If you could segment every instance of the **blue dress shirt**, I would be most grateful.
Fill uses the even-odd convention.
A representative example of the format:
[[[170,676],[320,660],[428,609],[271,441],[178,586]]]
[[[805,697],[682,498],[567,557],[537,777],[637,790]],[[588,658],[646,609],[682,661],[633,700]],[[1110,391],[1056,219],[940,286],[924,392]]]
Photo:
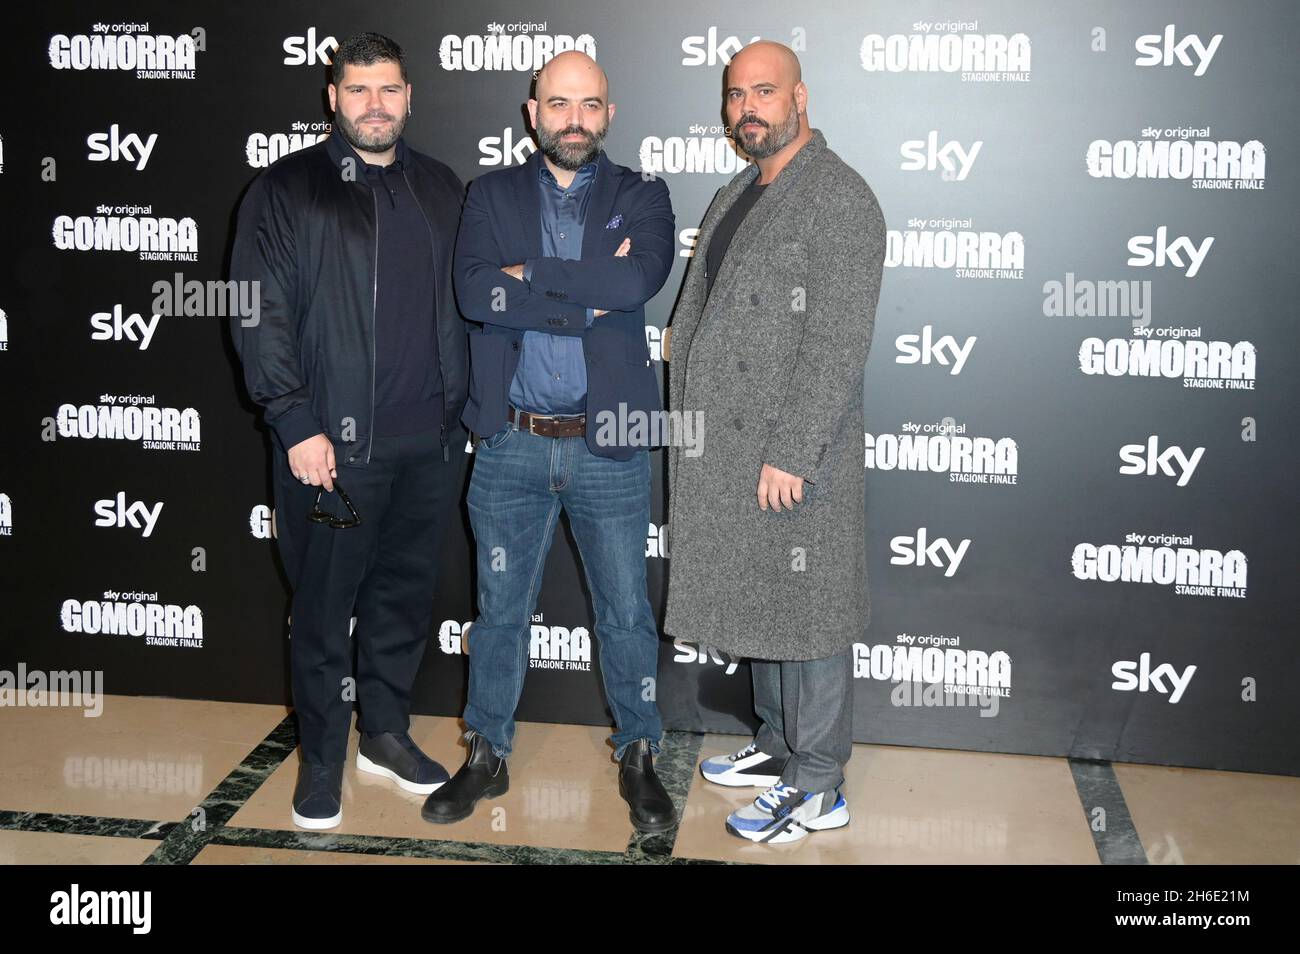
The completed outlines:
[[[510,404],[530,412],[548,415],[573,415],[586,413],[587,380],[582,338],[529,330],[524,333],[521,356],[509,392]],[[579,168],[567,190],[560,186],[544,161],[539,164],[542,256],[580,261],[590,187],[598,165],[593,161]],[[532,260],[524,263],[524,280],[531,280]],[[586,325],[592,325],[594,309],[587,308]]]

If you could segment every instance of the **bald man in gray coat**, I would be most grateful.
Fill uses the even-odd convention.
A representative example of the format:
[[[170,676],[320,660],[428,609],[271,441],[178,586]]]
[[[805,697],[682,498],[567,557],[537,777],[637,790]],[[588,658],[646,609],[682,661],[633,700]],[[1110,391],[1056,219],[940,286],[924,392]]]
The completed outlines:
[[[885,252],[885,223],[873,191],[827,145],[821,131],[810,127],[798,60],[786,46],[764,41],[746,47],[732,59],[723,81],[726,117],[737,145],[755,161],[719,192],[706,215],[670,329],[669,406],[675,428],[669,454],[670,576],[664,629],[671,635],[751,658],[759,733],[742,751],[702,763],[704,777],[725,786],[759,785],[767,790],[727,819],[727,831],[755,842],[782,843],[848,824],[850,814],[841,789],[852,743],[852,644],[864,638],[870,615],[866,578],[862,376],[871,340]],[[696,428],[689,444],[676,414]]]

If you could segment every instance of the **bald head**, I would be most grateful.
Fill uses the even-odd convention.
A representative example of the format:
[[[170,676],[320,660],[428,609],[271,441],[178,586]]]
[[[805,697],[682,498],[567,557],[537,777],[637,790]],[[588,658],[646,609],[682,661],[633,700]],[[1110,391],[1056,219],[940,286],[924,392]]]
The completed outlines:
[[[535,98],[528,101],[529,112],[540,148],[546,158],[559,169],[571,172],[596,159],[616,108],[608,100],[608,83],[604,72],[588,54],[574,50],[558,54],[543,66],[536,77]]]
[[[726,119],[734,141],[747,155],[756,160],[765,160],[775,156],[793,143],[796,147],[810,135],[806,113],[807,91],[801,79],[801,68],[798,58],[788,46],[772,41],[760,40],[743,48],[733,56],[724,74],[724,99]]]
[[[738,68],[747,75],[754,71],[765,74],[791,89],[801,81],[801,65],[796,54],[786,45],[771,40],[759,40],[743,48],[733,56],[727,70],[728,80]]]
[[[548,61],[536,75],[536,99],[543,102],[551,89],[590,93],[600,98],[602,104],[608,102],[608,83],[606,75],[599,65],[586,52],[571,50],[560,53]]]

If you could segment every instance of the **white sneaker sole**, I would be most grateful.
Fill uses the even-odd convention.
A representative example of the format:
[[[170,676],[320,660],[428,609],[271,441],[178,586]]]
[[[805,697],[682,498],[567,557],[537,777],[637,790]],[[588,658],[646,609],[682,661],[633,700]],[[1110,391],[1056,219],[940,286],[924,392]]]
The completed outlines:
[[[341,823],[342,815],[341,810],[334,815],[324,818],[311,818],[299,815],[294,809],[292,815],[293,823],[298,827],[311,830],[322,830],[336,827]]]
[[[756,843],[771,844],[782,844],[802,840],[812,831],[830,830],[846,826],[851,820],[847,805],[816,818],[804,821],[795,821],[785,826],[778,834],[769,837],[769,833],[762,831],[747,831],[736,828],[728,823],[727,832]]]
[[[711,773],[702,766],[701,773],[705,780],[720,785],[730,787],[771,787],[780,781],[780,776],[746,774],[732,769],[717,773]]]
[[[437,790],[444,783],[440,782],[430,783],[415,783],[403,778],[396,773],[375,763],[367,757],[358,752],[356,765],[358,770],[386,778],[394,782],[404,790],[416,794],[429,794]]]
[[[800,823],[806,829],[815,831],[835,829],[846,826],[851,819],[847,804],[828,813]]]

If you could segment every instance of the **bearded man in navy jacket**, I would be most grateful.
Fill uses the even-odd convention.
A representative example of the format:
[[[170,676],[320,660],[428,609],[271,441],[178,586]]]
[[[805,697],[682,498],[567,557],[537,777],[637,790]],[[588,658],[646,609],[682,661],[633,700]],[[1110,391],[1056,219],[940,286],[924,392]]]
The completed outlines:
[[[479,615],[469,632],[468,760],[455,776],[426,800],[422,817],[441,824],[470,816],[478,800],[506,792],[517,705],[529,663],[530,624],[559,513],[567,513],[591,590],[604,691],[617,727],[611,739],[619,766],[620,790],[640,831],[667,831],[676,825],[675,808],[654,772],[652,754],[658,752],[663,729],[652,691],[657,677],[658,632],[647,594],[644,543],[650,514],[649,453],[658,429],[638,427],[662,414],[661,391],[646,347],[644,304],[662,288],[675,258],[675,223],[667,186],[610,161],[601,146],[615,111],[604,72],[584,53],[570,50],[555,57],[539,72],[528,108],[540,147],[523,165],[483,175],[471,183],[452,264],[459,309],[470,322],[471,382],[462,421],[475,436],[476,451],[468,502],[477,547]]]

